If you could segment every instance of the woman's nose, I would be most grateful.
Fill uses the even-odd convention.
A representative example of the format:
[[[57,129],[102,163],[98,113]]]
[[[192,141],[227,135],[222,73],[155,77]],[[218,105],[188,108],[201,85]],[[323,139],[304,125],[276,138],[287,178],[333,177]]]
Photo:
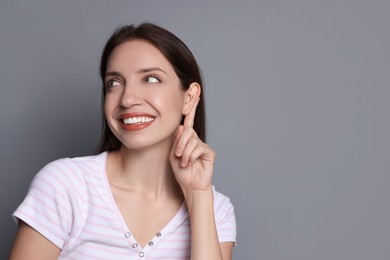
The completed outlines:
[[[137,88],[136,86],[125,86],[125,88],[123,90],[120,102],[120,105],[123,107],[130,107],[136,105],[141,104],[143,99],[140,92]]]

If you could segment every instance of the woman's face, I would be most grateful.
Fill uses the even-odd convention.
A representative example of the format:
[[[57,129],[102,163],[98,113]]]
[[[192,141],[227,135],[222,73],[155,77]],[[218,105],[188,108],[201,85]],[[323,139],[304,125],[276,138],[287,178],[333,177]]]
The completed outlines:
[[[176,74],[171,64],[156,47],[146,41],[140,40],[131,40],[117,46],[112,52],[108,61],[105,79],[106,91],[104,109],[107,122],[114,135],[121,141],[123,145],[130,149],[139,149],[166,142],[171,143],[172,137],[180,123],[183,111],[185,93],[180,86],[180,80]]]

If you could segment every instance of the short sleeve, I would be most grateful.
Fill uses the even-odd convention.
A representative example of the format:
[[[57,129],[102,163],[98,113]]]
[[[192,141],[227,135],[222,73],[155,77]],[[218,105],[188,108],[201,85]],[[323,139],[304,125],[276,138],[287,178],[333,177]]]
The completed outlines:
[[[64,173],[64,159],[60,159],[45,166],[34,178],[31,184],[28,192],[24,200],[14,213],[13,216],[16,221],[22,220],[41,234],[61,249],[70,233],[73,221],[73,211],[74,203],[72,203],[72,196],[70,190],[68,177]]]
[[[220,242],[236,242],[236,220],[235,216],[234,207],[231,202],[229,198],[217,192],[214,192],[215,200],[214,204],[215,210],[215,217],[216,225],[219,241]]]

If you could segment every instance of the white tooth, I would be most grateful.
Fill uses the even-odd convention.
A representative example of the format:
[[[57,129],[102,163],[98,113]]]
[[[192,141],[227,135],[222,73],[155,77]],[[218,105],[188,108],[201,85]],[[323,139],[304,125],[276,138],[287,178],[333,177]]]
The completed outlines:
[[[126,118],[122,119],[124,124],[130,124],[145,123],[149,122],[155,119],[151,117],[135,117],[133,118]]]

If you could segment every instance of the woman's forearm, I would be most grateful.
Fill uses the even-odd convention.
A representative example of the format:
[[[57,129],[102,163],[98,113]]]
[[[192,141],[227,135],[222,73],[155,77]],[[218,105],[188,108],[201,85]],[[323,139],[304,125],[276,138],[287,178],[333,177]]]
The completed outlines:
[[[217,233],[214,215],[214,201],[212,189],[202,191],[194,191],[186,192],[185,197],[190,216],[191,228],[191,260],[202,260],[209,259],[216,260],[222,259],[221,251]]]

